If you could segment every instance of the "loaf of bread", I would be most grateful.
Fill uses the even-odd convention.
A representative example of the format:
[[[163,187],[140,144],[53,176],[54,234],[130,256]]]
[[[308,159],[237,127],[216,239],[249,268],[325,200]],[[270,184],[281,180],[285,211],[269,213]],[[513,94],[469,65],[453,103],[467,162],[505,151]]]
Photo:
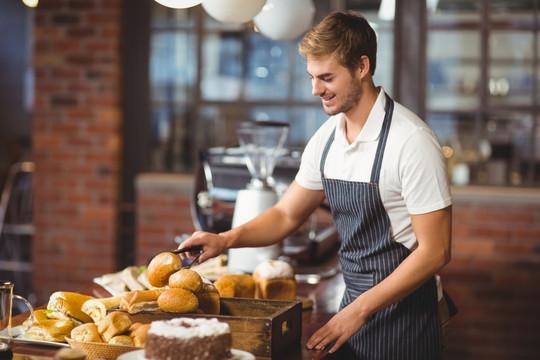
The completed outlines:
[[[129,317],[129,315],[124,312],[120,311],[114,311],[109,313],[106,317],[97,323],[98,332],[101,336],[105,342],[109,342],[114,336],[121,334],[129,329],[132,323]]]
[[[144,345],[146,341],[146,336],[148,331],[150,327],[150,324],[135,323],[129,328],[129,333],[133,341],[134,346],[139,347],[144,347]]]
[[[252,276],[248,274],[226,274],[214,282],[215,287],[218,291],[221,297],[230,297],[251,298],[255,298],[255,282]]]
[[[137,290],[126,293],[123,295],[119,305],[119,309],[126,311],[131,314],[138,313],[142,311],[154,311],[159,310],[159,307],[157,301],[158,298],[165,289],[153,289],[151,290]]]
[[[122,299],[121,295],[105,298],[97,298],[88,300],[83,303],[81,310],[92,318],[95,323],[103,319],[107,314],[107,310],[111,308],[119,305]]]
[[[148,266],[146,273],[148,281],[152,286],[157,287],[164,287],[168,285],[169,277],[174,273],[182,268],[182,262],[179,256],[171,252],[164,252],[157,255],[153,258]]]
[[[71,332],[70,336],[72,340],[83,342],[92,342],[101,343],[104,341],[101,337],[96,324],[94,323],[88,323],[75,327]]]
[[[198,301],[197,296],[190,291],[180,288],[172,288],[167,290],[166,290],[159,296],[157,300],[159,308],[163,311],[167,312],[182,313],[195,313],[197,310],[199,305]]]
[[[131,346],[135,346],[132,338],[128,335],[116,335],[109,340],[108,344],[114,345]]]
[[[168,284],[170,288],[182,288],[190,291],[197,294],[203,291],[204,289],[202,277],[196,271],[189,269],[181,269],[172,274],[169,278],[169,282]]]
[[[217,289],[212,283],[211,281],[203,277],[203,291],[196,295],[198,299],[199,303],[199,311],[204,314],[220,315],[220,294]]]
[[[294,271],[291,265],[285,261],[277,260],[267,260],[257,265],[253,273],[253,278],[256,284],[255,291],[255,297],[259,299],[281,300],[288,301],[294,301],[296,298],[296,281],[294,275]]]

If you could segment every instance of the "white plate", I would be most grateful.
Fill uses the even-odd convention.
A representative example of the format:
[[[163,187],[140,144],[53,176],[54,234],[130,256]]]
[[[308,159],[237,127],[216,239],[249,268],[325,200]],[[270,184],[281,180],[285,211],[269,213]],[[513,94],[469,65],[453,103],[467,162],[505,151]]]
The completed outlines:
[[[28,337],[22,334],[21,325],[16,327],[12,328],[12,341],[16,344],[27,344],[42,345],[60,347],[69,347],[69,344],[61,342],[57,342],[40,340],[36,340]],[[0,333],[0,339],[7,339],[7,335]]]
[[[144,355],[144,350],[137,350],[131,352],[125,353],[119,356],[116,360],[147,360]],[[236,349],[231,349],[232,357],[227,360],[255,360],[255,356],[245,351],[240,350]]]

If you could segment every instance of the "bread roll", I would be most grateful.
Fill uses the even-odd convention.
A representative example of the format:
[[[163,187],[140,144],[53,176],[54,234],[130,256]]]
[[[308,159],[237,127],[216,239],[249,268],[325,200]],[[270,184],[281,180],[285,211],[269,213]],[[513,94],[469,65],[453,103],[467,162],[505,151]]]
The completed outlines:
[[[148,331],[150,327],[150,324],[148,324],[134,323],[130,329],[130,335],[132,339],[135,346],[138,347],[144,347],[144,345],[146,341],[146,336]]]
[[[221,297],[230,297],[253,298],[255,297],[255,282],[252,276],[248,274],[227,274],[222,277],[214,282],[214,285],[218,291]]]
[[[159,296],[157,301],[159,306],[162,310],[166,312],[183,313],[193,313],[197,310],[199,305],[198,300],[196,295],[189,291],[184,289],[178,288],[173,288],[166,290]]]
[[[294,275],[294,271],[291,265],[286,262],[279,260],[268,260],[261,263],[254,269],[253,275],[256,285],[256,290],[255,297],[259,299],[264,299],[290,301],[296,300],[296,281]]]
[[[129,329],[132,323],[130,319],[128,314],[120,311],[114,311],[109,313],[106,317],[97,323],[98,331],[105,342],[109,342],[114,336],[121,334]]]
[[[203,278],[204,282],[203,286],[204,290],[200,293],[196,295],[198,299],[199,303],[199,310],[204,314],[220,315],[220,295],[218,291],[214,285],[208,280]]]
[[[54,293],[50,296],[49,301],[47,307],[48,310],[59,311],[64,313],[80,323],[86,323],[93,322],[92,318],[87,314],[81,310],[82,307],[85,302],[92,299],[96,299],[94,297],[72,292],[59,291]]]
[[[146,272],[148,281],[152,286],[157,287],[163,287],[168,285],[168,281],[170,276],[175,272],[182,268],[182,262],[180,258],[175,254],[171,252],[164,252],[155,256],[151,261],[148,267]]]
[[[159,310],[159,307],[157,301],[158,298],[165,289],[154,289],[152,290],[140,290],[132,291],[123,295],[119,305],[119,308],[128,312],[131,314],[134,314],[143,311],[154,311]]]
[[[35,340],[59,342],[66,342],[65,337],[70,335],[71,331],[75,328],[76,324],[66,315],[64,315],[60,318],[56,319],[52,319],[48,316],[49,310],[40,309],[34,311],[34,317],[29,317],[23,324],[24,329],[29,326],[28,330],[25,335],[30,338]]]
[[[88,323],[76,327],[72,330],[70,335],[71,339],[78,341],[85,342],[91,342],[102,343],[103,341],[98,331],[97,325],[94,323]]]
[[[103,319],[107,314],[107,310],[111,308],[119,305],[122,299],[122,295],[111,297],[94,299],[88,300],[83,304],[81,310],[87,314],[92,318],[95,323]]]
[[[107,343],[113,345],[132,346],[135,346],[133,341],[131,337],[127,335],[118,335],[111,338],[111,340]]]
[[[203,285],[203,281],[199,273],[193,270],[189,269],[181,269],[172,274],[169,278],[169,282],[168,284],[170,288],[182,288],[190,291],[196,294],[202,292],[204,289]]]

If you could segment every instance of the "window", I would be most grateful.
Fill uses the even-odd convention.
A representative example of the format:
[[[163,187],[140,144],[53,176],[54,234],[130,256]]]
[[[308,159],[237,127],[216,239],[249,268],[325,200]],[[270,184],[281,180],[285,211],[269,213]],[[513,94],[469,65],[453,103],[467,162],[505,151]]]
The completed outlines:
[[[198,150],[214,147],[237,147],[236,127],[239,122],[249,120],[269,120],[285,122],[290,126],[287,147],[291,150],[302,149],[313,133],[328,117],[324,112],[319,100],[311,95],[311,84],[306,72],[305,60],[298,54],[298,39],[293,41],[275,41],[257,33],[249,23],[240,25],[220,23],[207,16],[201,6],[185,9],[170,9],[153,2],[151,21],[150,79],[151,101],[151,172],[166,172],[191,173],[194,169]],[[318,22],[332,10],[352,9],[362,12],[373,25],[379,36],[379,50],[375,82],[391,93],[393,68],[393,21],[381,21],[378,16],[379,1],[344,1],[332,7],[331,2],[324,0],[315,0],[316,13],[314,22]]]

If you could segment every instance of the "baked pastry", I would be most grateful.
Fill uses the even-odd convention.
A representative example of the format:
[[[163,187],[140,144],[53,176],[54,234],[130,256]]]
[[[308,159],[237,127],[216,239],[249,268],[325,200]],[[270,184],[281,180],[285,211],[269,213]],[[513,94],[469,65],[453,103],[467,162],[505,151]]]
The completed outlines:
[[[132,338],[128,335],[116,335],[109,340],[108,344],[114,345],[131,346],[135,346]]]
[[[165,289],[153,289],[151,290],[138,290],[132,291],[123,295],[119,305],[119,309],[126,311],[131,314],[134,314],[143,311],[154,311],[159,310],[157,300],[164,290]]]
[[[107,314],[107,310],[111,308],[119,305],[122,299],[122,295],[112,297],[91,299],[84,302],[81,308],[82,311],[91,317],[94,322],[97,322],[103,319]]]
[[[144,347],[146,340],[147,333],[150,327],[150,324],[135,323],[129,328],[129,333],[133,341],[135,347]]]
[[[157,301],[158,305],[161,310],[166,312],[181,313],[195,313],[197,310],[199,305],[198,301],[197,296],[190,291],[180,288],[172,288],[167,290],[166,290],[158,297]]]
[[[66,342],[65,338],[70,335],[71,331],[75,328],[76,323],[69,318],[68,316],[58,312],[52,312],[52,316],[61,315],[56,318],[50,318],[48,310],[40,309],[34,311],[34,318],[30,317],[24,321],[22,328],[29,328],[25,335],[30,338],[35,340],[59,342]]]
[[[220,315],[220,299],[221,297],[216,287],[212,283],[211,281],[203,277],[203,288],[204,290],[196,295],[198,299],[199,303],[199,312],[205,314]]]
[[[179,256],[171,252],[164,252],[157,255],[153,258],[148,266],[146,273],[148,281],[152,286],[157,287],[163,287],[168,285],[168,281],[170,276],[174,273],[182,268],[182,262]]]
[[[293,301],[296,299],[296,281],[294,275],[294,271],[291,265],[285,261],[277,260],[267,260],[257,265],[253,272],[253,278],[256,284],[255,297],[258,299],[263,299]]]
[[[129,317],[129,315],[124,312],[120,311],[114,311],[109,313],[106,317],[97,323],[98,332],[101,336],[105,342],[109,342],[114,336],[121,334],[129,329],[132,323]]]
[[[72,340],[83,342],[92,342],[101,343],[104,341],[101,337],[96,324],[94,323],[88,323],[76,327],[72,330],[70,336]]]
[[[145,347],[145,358],[156,360],[166,360],[170,359],[181,360],[186,360],[197,359],[202,360],[211,359],[216,360],[229,359],[231,356],[231,346],[232,340],[229,325],[214,318],[209,319],[205,318],[175,318],[170,320],[155,321],[151,323],[147,336]]]
[[[214,282],[214,285],[218,291],[221,297],[230,297],[251,298],[255,298],[255,282],[252,276],[248,274],[226,274]]]
[[[182,288],[190,291],[196,294],[202,292],[204,288],[203,285],[203,281],[199,273],[193,270],[189,269],[181,269],[172,274],[169,278],[168,284],[170,288]]]
[[[47,309],[51,311],[57,311],[69,316],[71,319],[79,324],[93,322],[92,318],[80,309],[87,300],[94,299],[94,297],[85,295],[79,293],[73,292],[58,291],[51,294],[48,302]]]

